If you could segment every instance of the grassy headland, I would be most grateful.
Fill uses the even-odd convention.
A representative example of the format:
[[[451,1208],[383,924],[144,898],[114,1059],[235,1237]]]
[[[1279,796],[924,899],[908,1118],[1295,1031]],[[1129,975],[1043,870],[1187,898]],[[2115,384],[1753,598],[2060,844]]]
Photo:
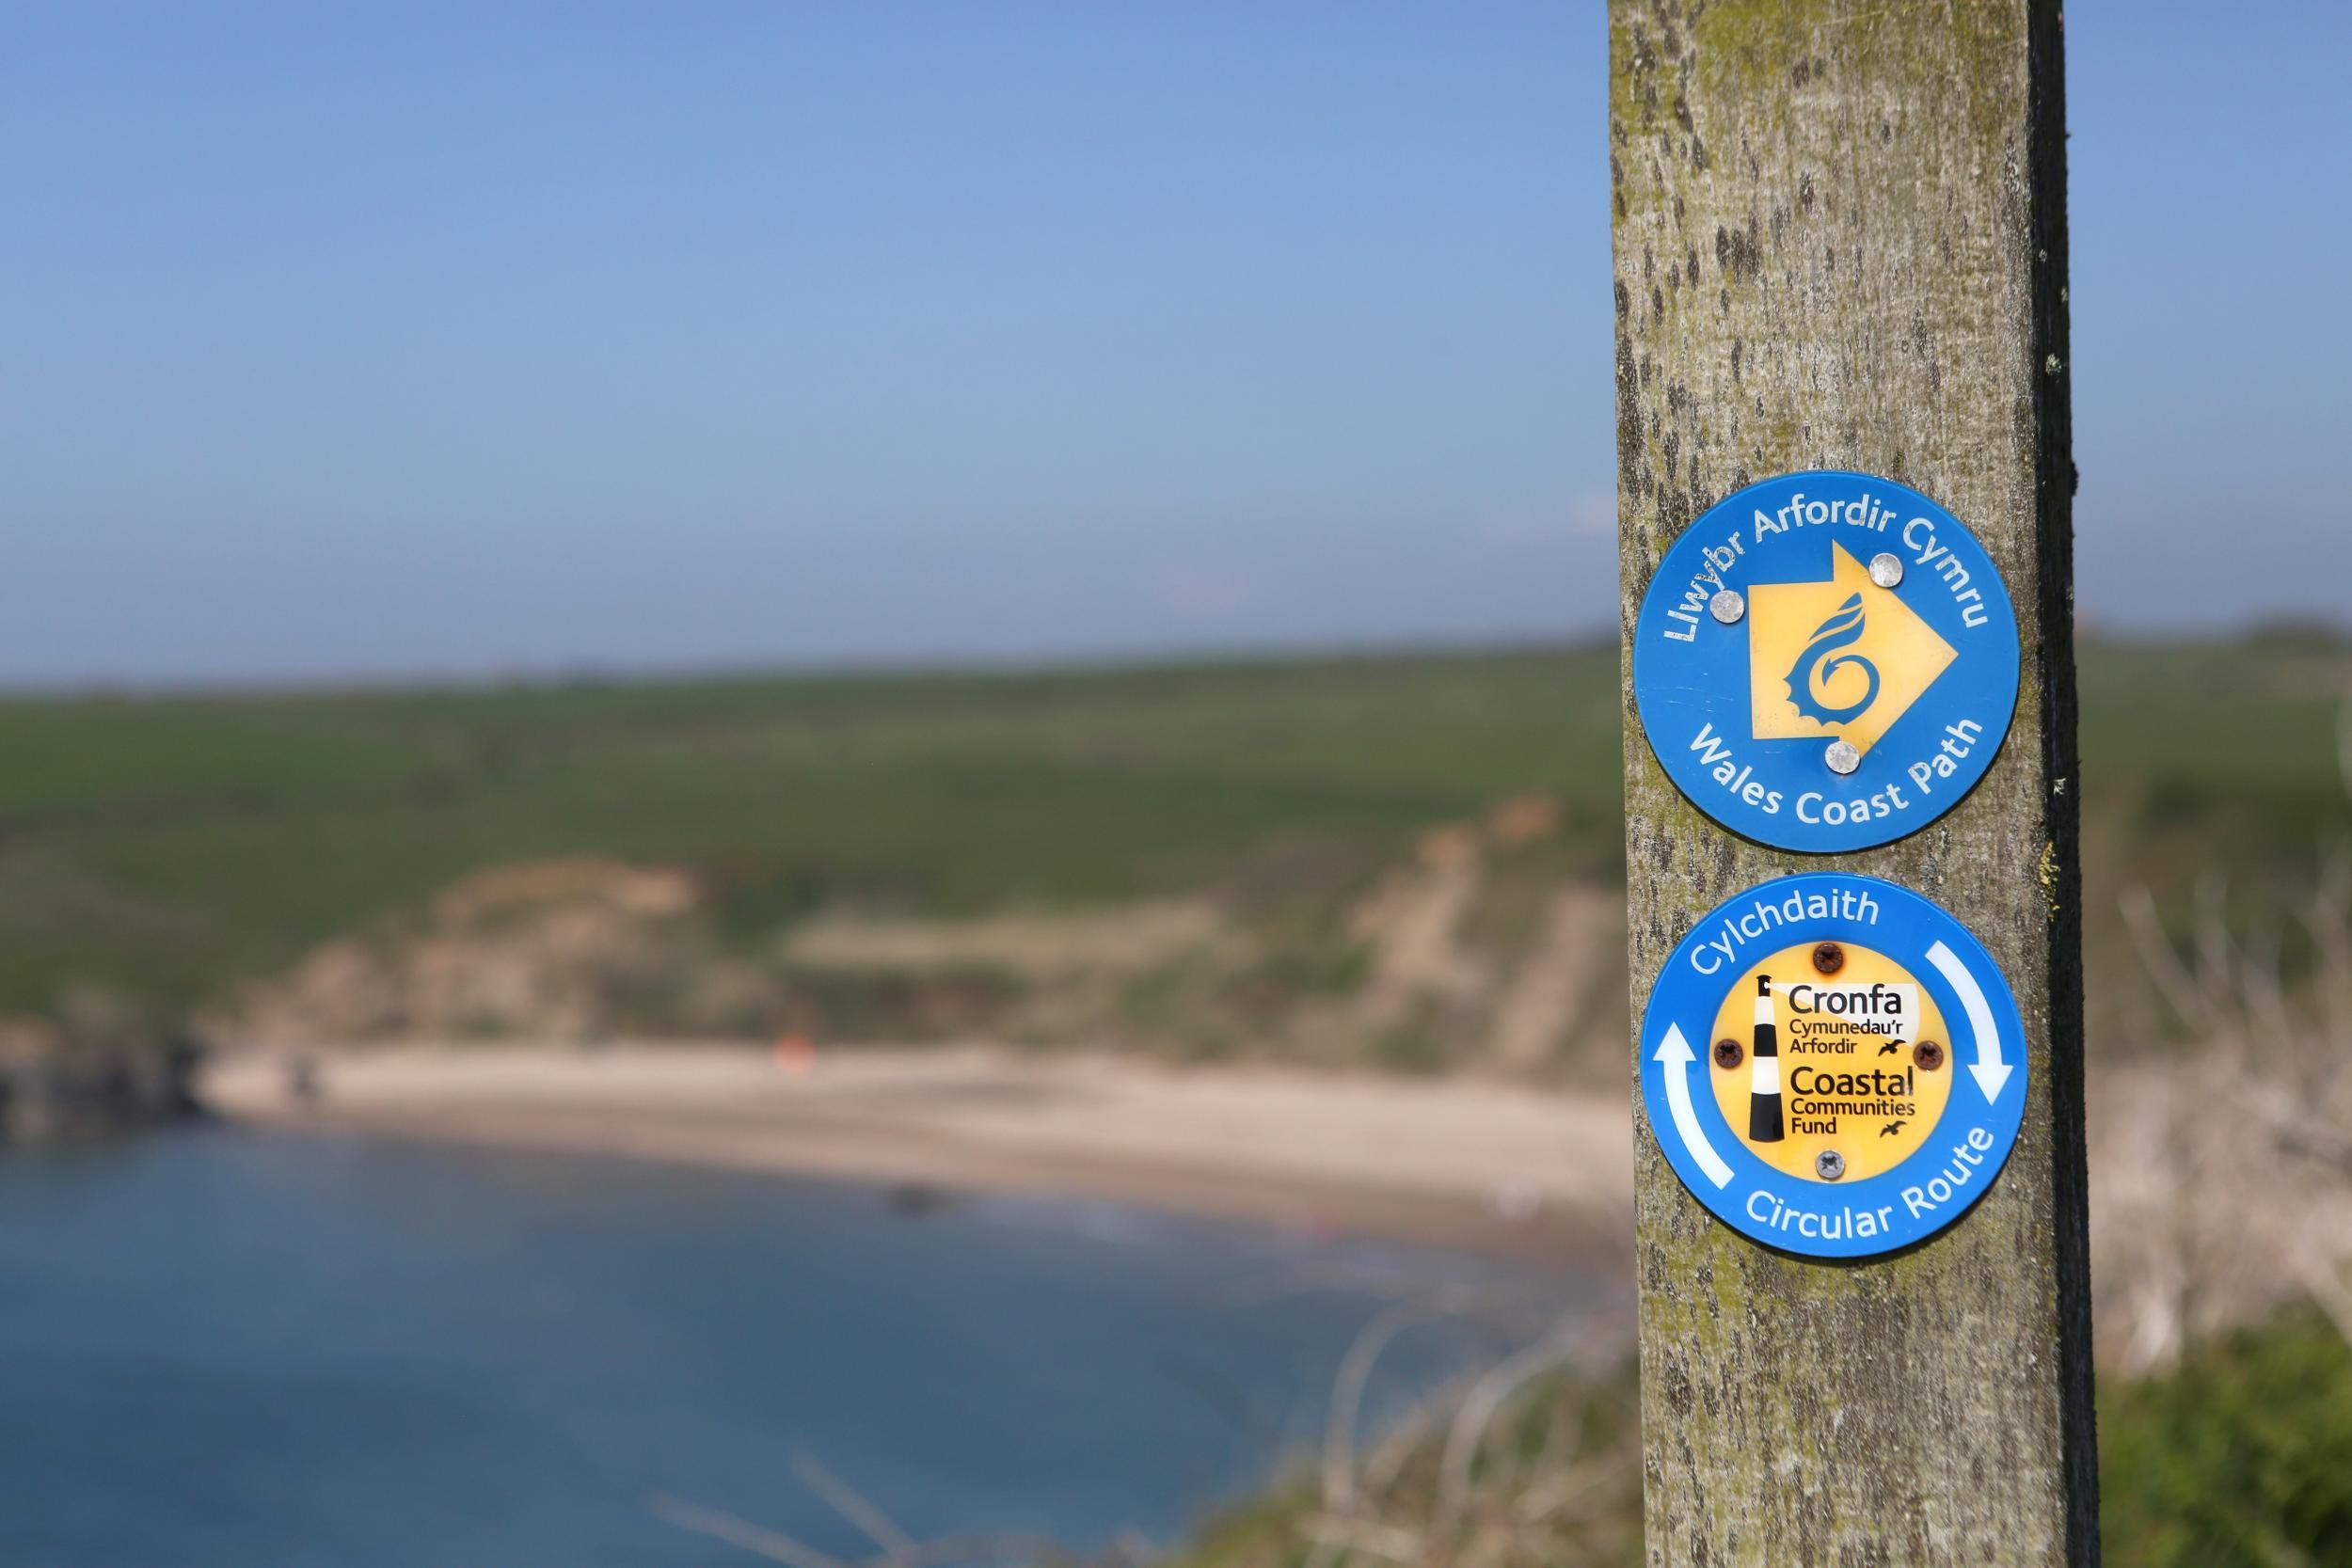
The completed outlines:
[[[427,909],[441,891],[493,867],[586,856],[677,871],[692,884],[704,951],[782,968],[735,1006],[680,1027],[914,1034],[937,998],[886,970],[777,958],[779,936],[818,916],[866,922],[962,922],[1008,911],[1081,912],[1193,900],[1248,939],[1219,965],[1142,964],[1121,977],[1108,1018],[1221,1006],[1216,1034],[1246,1035],[1253,1007],[1364,984],[1368,959],[1344,917],[1450,824],[1479,823],[1506,802],[1541,797],[1553,815],[1489,853],[1461,931],[1501,972],[1540,926],[1546,890],[1573,880],[1610,890],[1621,877],[1616,653],[1597,648],[1036,673],[718,679],[387,693],[17,699],[0,707],[0,1015],[56,1015],[68,995],[95,988],[164,1020],[228,1001],[326,942]],[[2122,886],[2146,880],[2171,905],[2218,870],[2245,893],[2300,882],[2344,821],[2332,716],[2352,658],[2331,644],[2286,641],[2084,649],[2084,791],[2094,1000],[2110,993],[2128,962],[2107,917]],[[989,1027],[1007,994],[1035,979],[948,943],[943,959],[968,1005],[942,1015],[953,1027]],[[658,977],[644,978],[619,1022],[660,1033],[666,1002]],[[1407,1066],[1435,1047],[1391,1041]]]

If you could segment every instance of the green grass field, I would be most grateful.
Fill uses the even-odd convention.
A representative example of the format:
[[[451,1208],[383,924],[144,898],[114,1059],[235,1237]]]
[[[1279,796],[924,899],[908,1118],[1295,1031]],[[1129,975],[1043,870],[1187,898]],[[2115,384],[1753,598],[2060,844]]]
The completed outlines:
[[[0,1012],[46,1012],[71,983],[100,984],[167,1017],[490,864],[583,852],[688,868],[711,892],[723,928],[768,932],[819,908],[930,915],[1260,887],[1310,903],[1402,854],[1422,832],[1530,791],[1564,803],[1566,866],[1602,878],[1621,875],[1616,652],[1593,649],[1025,673],[727,679],[409,693],[12,700],[0,714]],[[2324,643],[2087,648],[2083,659],[2085,791],[2093,924],[2130,876],[2175,889],[2219,868],[2251,892],[2297,879],[2345,828],[2332,716],[2352,658]]]

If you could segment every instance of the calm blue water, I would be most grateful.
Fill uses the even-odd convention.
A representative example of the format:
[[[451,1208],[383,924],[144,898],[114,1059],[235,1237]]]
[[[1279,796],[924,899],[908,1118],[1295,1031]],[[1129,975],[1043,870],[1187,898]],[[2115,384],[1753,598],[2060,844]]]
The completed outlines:
[[[908,1213],[877,1191],[580,1159],[492,1154],[209,1130],[94,1148],[0,1156],[0,1560],[14,1568],[172,1565],[720,1565],[757,1560],[649,1513],[648,1497],[666,1493],[851,1556],[873,1548],[793,1475],[793,1454],[806,1450],[914,1532],[1038,1530],[1089,1550],[1132,1528],[1163,1544],[1265,1479],[1280,1455],[1318,1431],[1331,1375],[1351,1337],[1388,1298],[1346,1281],[1379,1278],[1391,1289],[1482,1280],[1525,1295],[1529,1316],[1418,1331],[1392,1356],[1375,1410],[1522,1341],[1566,1284],[1424,1252],[1348,1246],[1098,1207],[981,1198]]]

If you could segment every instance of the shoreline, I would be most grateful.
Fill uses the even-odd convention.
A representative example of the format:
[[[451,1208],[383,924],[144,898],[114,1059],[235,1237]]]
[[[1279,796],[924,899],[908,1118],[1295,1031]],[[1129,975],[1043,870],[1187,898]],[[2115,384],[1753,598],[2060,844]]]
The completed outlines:
[[[1263,1224],[1279,1228],[1617,1268],[1630,1266],[1631,1119],[1621,1101],[1480,1080],[1413,1080],[1256,1066],[1178,1067],[1103,1054],[1044,1053],[980,1045],[852,1048],[796,1056],[746,1046],[621,1044],[598,1047],[417,1045],[308,1052],[315,1095],[296,1091],[294,1053],[254,1051],[226,1054],[206,1067],[199,1092],[220,1117],[246,1126],[595,1155],[930,1191],[1005,1193],[1101,1201]]]

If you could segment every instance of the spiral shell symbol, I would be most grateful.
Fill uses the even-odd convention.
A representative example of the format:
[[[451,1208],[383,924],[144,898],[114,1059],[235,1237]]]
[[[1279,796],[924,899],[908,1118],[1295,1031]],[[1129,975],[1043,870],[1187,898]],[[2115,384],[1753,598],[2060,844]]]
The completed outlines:
[[[1792,704],[1801,715],[1823,724],[1841,723],[1860,716],[1877,700],[1882,683],[1876,665],[1860,653],[1841,652],[1861,640],[1867,629],[1867,618],[1859,593],[1850,595],[1834,613],[1815,628],[1784,679]],[[1848,666],[1858,668],[1867,679],[1864,693],[1852,703],[1832,706],[1817,689]]]
[[[1841,546],[1832,545],[1829,577],[1778,582],[1756,581],[1748,589],[1750,719],[1754,739],[1844,740],[1863,756],[1907,713],[1956,657],[1956,652],[1902,597],[1899,592],[1872,584],[1865,565]]]

